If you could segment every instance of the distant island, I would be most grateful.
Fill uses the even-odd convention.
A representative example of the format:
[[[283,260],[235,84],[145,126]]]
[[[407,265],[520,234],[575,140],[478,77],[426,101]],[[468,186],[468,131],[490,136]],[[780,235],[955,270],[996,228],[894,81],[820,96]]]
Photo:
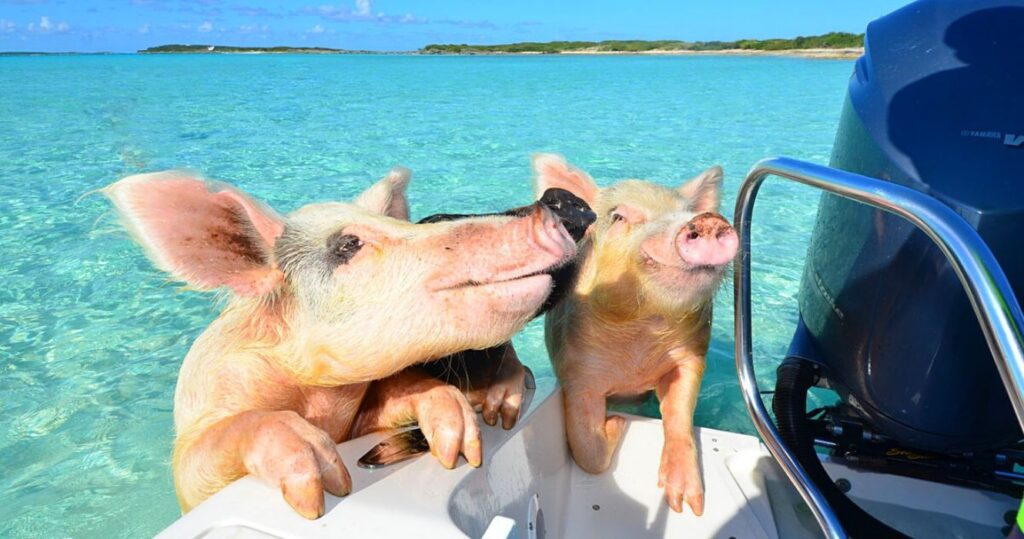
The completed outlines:
[[[140,54],[400,54],[447,55],[542,54],[588,55],[641,54],[778,55],[798,56],[817,58],[855,58],[863,54],[864,34],[833,32],[815,36],[802,36],[790,39],[741,40],[733,41],[627,40],[529,42],[489,45],[451,44],[430,44],[417,51],[401,52],[386,52],[315,47],[248,47],[202,44],[167,44],[139,50]]]
[[[169,44],[138,50],[139,54],[182,53],[205,54],[340,54],[371,54],[375,51],[363,51],[317,47],[291,47],[285,46],[263,47],[246,47],[203,44],[197,45]]]
[[[117,53],[115,53],[105,51],[93,52],[76,52],[72,51],[58,52],[30,51],[0,51],[0,57],[31,56],[71,56],[94,55],[112,55]]]
[[[430,44],[420,50],[421,54],[618,54],[749,54],[753,55],[780,54],[830,58],[856,57],[863,53],[864,34],[832,32],[816,36],[802,36],[790,39],[778,39],[692,42],[676,40],[627,40],[529,42],[491,45],[445,44]]]

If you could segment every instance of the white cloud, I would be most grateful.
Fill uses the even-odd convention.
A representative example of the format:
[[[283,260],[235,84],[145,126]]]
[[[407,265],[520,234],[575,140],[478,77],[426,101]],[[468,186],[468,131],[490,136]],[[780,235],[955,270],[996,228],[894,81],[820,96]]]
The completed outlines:
[[[354,5],[351,9],[343,4],[336,5],[328,4],[306,7],[302,9],[301,13],[317,15],[327,20],[349,22],[369,22],[381,24],[420,24],[428,22],[426,18],[417,17],[408,12],[403,15],[392,15],[382,11],[374,13],[372,0],[354,0]]]
[[[328,17],[337,16],[344,12],[344,10],[331,5],[321,5],[315,8],[306,8],[305,11],[310,12],[314,12],[318,13],[323,16]]]
[[[37,31],[45,33],[54,32],[67,32],[71,27],[67,22],[61,21],[54,23],[49,16],[41,16],[38,23],[29,22],[25,28],[28,32],[35,32]],[[7,21],[3,21],[7,24],[0,23],[0,32],[10,32],[15,28],[14,24]]]
[[[147,22],[147,24],[144,24],[138,28],[138,33],[141,34],[148,34],[150,30],[150,26]]]
[[[213,30],[213,28],[212,24],[208,21],[205,21],[197,27],[197,30],[202,33],[207,33]]]
[[[261,25],[253,24],[247,25],[240,25],[238,29],[238,33],[242,34],[265,33],[269,32],[269,26],[265,24]]]
[[[0,33],[10,33],[14,31],[16,27],[15,23],[12,22],[5,19],[0,19]]]
[[[320,34],[324,32],[326,30],[319,24],[317,24],[309,30],[310,33],[315,34]]]

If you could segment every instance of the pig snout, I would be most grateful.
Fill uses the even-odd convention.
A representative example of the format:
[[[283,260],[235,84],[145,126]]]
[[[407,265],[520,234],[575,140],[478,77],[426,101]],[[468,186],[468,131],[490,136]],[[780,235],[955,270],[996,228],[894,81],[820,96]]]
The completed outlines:
[[[576,253],[576,244],[557,217],[547,208],[540,204],[524,207],[520,215],[498,226],[482,229],[480,224],[466,223],[454,237],[457,242],[446,246],[438,277],[432,288],[438,290],[457,288],[467,286],[515,281],[548,273],[570,260]],[[550,283],[546,282],[544,288],[548,287]]]
[[[596,215],[585,201],[566,190],[558,188],[551,188],[546,190],[538,202],[550,209],[561,221],[574,240],[580,241],[588,228],[596,219]]]
[[[675,240],[675,247],[682,260],[691,266],[719,266],[729,263],[736,254],[738,246],[738,238],[734,230],[722,216],[711,213],[704,213],[695,217],[681,229]]]
[[[561,220],[553,211],[544,204],[536,203],[525,225],[530,227],[531,231],[529,236],[535,247],[550,254],[558,261],[563,261],[575,255],[576,249],[575,241],[566,229]]]

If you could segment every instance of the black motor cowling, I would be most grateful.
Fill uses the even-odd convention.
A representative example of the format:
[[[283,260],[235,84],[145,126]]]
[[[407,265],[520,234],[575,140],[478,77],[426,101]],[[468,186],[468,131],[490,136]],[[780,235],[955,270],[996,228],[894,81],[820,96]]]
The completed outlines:
[[[901,534],[865,512],[846,497],[826,473],[814,448],[821,443],[849,464],[888,472],[1018,494],[1021,486],[1005,477],[1019,477],[1013,467],[1024,458],[1019,446],[1022,434],[978,322],[956,274],[939,249],[918,229],[903,219],[833,195],[822,195],[799,294],[800,318],[786,361],[779,367],[773,407],[781,436],[854,537],[897,537]],[[864,55],[856,62],[829,165],[913,188],[946,203],[976,229],[992,250],[1018,296],[1024,289],[1024,98],[1024,2],[924,0],[909,5],[868,25]],[[840,402],[808,414],[805,406],[812,383],[837,391]]]
[[[822,196],[800,291],[801,329],[794,342],[810,341],[828,385],[877,432],[909,447],[941,453],[990,449],[1019,441],[1021,433],[975,315],[951,265],[926,236],[901,218],[831,195]],[[994,253],[1018,296],[1024,291],[1024,60],[1024,6],[1021,2],[935,0],[917,2],[872,23],[867,30],[865,55],[856,63],[832,155],[831,166],[911,187],[946,203],[977,229]]]

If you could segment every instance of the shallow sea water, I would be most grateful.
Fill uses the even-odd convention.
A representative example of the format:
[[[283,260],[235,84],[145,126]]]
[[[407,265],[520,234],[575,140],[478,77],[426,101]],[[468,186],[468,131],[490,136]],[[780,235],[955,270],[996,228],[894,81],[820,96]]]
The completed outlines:
[[[433,213],[493,211],[531,201],[529,154],[540,150],[563,153],[605,185],[630,176],[675,185],[716,163],[727,170],[723,212],[731,218],[737,185],[754,161],[777,153],[826,164],[852,62],[773,58],[711,57],[126,56],[0,57],[0,372],[0,537],[136,537],[154,534],[179,516],[169,468],[172,438],[172,395],[179,365],[192,341],[218,313],[211,298],[167,281],[118,228],[103,197],[87,194],[129,173],[186,167],[235,184],[284,213],[310,202],[351,198],[397,163],[415,172],[410,194],[414,219]],[[795,297],[818,196],[806,188],[770,181],[762,191],[754,220],[754,324],[759,374],[767,388],[796,322]],[[696,419],[698,425],[752,433],[733,372],[731,279],[717,297],[713,340]],[[540,323],[534,322],[515,339],[521,356],[540,377],[551,377]]]

